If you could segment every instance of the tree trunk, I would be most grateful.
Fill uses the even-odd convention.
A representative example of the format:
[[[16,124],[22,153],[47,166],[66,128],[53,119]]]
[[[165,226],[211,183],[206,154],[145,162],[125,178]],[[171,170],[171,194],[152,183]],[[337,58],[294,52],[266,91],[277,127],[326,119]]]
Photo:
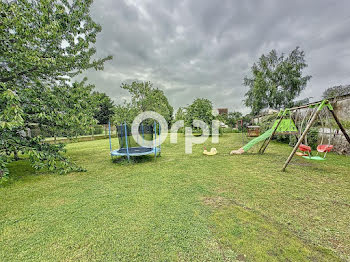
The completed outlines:
[[[14,153],[14,160],[17,161],[19,160],[18,152],[15,148]]]

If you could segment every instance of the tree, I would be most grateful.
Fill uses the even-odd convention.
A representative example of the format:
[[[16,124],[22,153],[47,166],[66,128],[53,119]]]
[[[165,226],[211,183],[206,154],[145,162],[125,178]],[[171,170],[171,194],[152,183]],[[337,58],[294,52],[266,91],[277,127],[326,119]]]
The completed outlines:
[[[94,113],[94,118],[97,120],[98,124],[108,124],[109,120],[113,117],[114,113],[114,103],[109,96],[108,96],[104,93],[100,93],[95,91],[93,94],[95,101],[97,105],[95,115]]]
[[[217,117],[218,120],[232,127],[236,127],[235,126],[238,120],[242,118],[242,113],[238,112],[231,112],[227,114],[226,113],[220,114]]]
[[[303,76],[303,69],[307,67],[304,57],[306,54],[297,47],[286,57],[283,53],[279,56],[275,50],[273,50],[267,55],[262,55],[257,63],[254,63],[251,69],[251,77],[244,77],[244,85],[250,88],[246,95],[245,105],[252,109],[252,114],[258,114],[260,110],[267,107],[277,109],[284,107],[289,107],[293,105],[293,101],[301,92],[305,87],[311,76]]]
[[[217,116],[217,120],[218,120],[223,123],[227,125],[228,125],[228,114],[226,113],[222,113]]]
[[[202,98],[198,98],[193,101],[193,103],[186,108],[185,119],[185,126],[193,127],[193,121],[196,120],[201,120],[207,124],[211,127],[212,123],[212,122],[215,118],[212,113],[213,113],[213,108],[212,103],[210,100]]]
[[[178,109],[175,115],[175,120],[174,120],[175,122],[181,120],[185,120],[186,114],[186,109],[182,107],[178,108]]]
[[[236,124],[238,120],[241,120],[243,116],[241,112],[238,112],[234,111],[236,112],[231,112],[229,113],[227,118],[228,120],[227,124],[231,126],[231,127],[235,127]]]
[[[338,86],[334,86],[327,89],[323,92],[323,98],[326,99],[337,97],[350,94],[350,85],[340,85]]]
[[[129,111],[130,115],[125,115],[123,122],[127,120],[132,122],[131,119],[136,116],[135,113],[139,114],[139,113],[147,111],[153,111],[158,113],[162,115],[170,125],[172,119],[173,113],[173,109],[163,91],[157,88],[154,88],[152,82],[141,82],[135,81],[130,84],[123,83],[121,87],[126,90],[131,94],[131,104],[124,104],[123,106],[119,107],[117,111],[123,114],[128,113]],[[120,116],[116,116],[116,119],[120,118]],[[123,109],[120,107],[126,107]]]
[[[131,125],[136,117],[140,112],[138,108],[134,107],[131,103],[125,103],[122,105],[117,105],[115,108],[115,113],[113,118],[113,122],[117,124],[121,124],[125,123],[129,125]]]
[[[46,168],[51,171],[57,171],[61,173],[66,173],[72,171],[82,171],[83,169],[70,162],[70,160],[62,155],[64,148],[63,144],[55,145],[45,144],[41,136],[32,137],[30,133],[30,129],[33,125],[40,129],[41,133],[45,133],[52,136],[64,135],[65,136],[74,136],[76,132],[85,131],[92,125],[96,123],[93,117],[94,109],[93,99],[91,95],[92,85],[86,85],[84,80],[81,82],[75,82],[71,84],[66,83],[50,87],[38,83],[21,92],[20,96],[23,107],[23,125],[14,127],[5,127],[0,134],[0,155],[2,160],[1,167],[1,175],[4,176],[8,173],[6,166],[11,160],[10,156],[12,152],[16,157],[19,152],[27,154],[34,168],[39,169]],[[40,93],[41,97],[37,95]]]
[[[103,63],[111,57],[91,61],[97,50],[92,46],[96,41],[96,34],[101,31],[101,26],[94,22],[90,16],[89,9],[93,0],[76,0],[72,1],[62,0],[42,0],[38,1],[22,0],[17,1],[1,2],[0,7],[0,14],[2,22],[0,23],[1,39],[1,43],[0,48],[2,56],[2,65],[0,69],[0,83],[6,83],[11,81],[22,86],[29,82],[34,81],[48,82],[55,80],[67,79],[66,76],[75,76],[88,68],[103,69]]]
[[[43,133],[47,133],[51,136],[66,136],[71,137],[81,133],[87,132],[91,126],[96,124],[96,120],[94,119],[94,115],[96,104],[94,97],[92,95],[93,85],[86,84],[87,79],[85,77],[81,82],[67,83],[62,83],[59,85],[54,85],[50,87],[39,83],[31,88],[22,93],[22,101],[30,101],[30,107],[24,112],[28,113],[24,115],[25,123],[37,124]],[[41,93],[41,99],[36,99],[39,92]]]
[[[21,0],[17,1],[0,2],[0,59],[0,154],[0,178],[8,175],[7,164],[12,160],[11,153],[22,152],[28,154],[32,163],[35,168],[47,168],[51,170],[58,170],[63,173],[71,171],[82,171],[61,154],[65,151],[62,145],[51,145],[44,143],[42,137],[31,137],[27,131],[33,124],[43,128],[50,128],[54,132],[64,129],[85,128],[91,124],[93,120],[89,104],[92,86],[86,85],[85,81],[72,83],[71,78],[90,68],[102,70],[105,61],[111,59],[110,55],[102,59],[94,59],[96,51],[94,47],[97,33],[101,31],[101,26],[94,22],[90,16],[89,9],[93,0],[76,0],[72,1],[62,0]]]

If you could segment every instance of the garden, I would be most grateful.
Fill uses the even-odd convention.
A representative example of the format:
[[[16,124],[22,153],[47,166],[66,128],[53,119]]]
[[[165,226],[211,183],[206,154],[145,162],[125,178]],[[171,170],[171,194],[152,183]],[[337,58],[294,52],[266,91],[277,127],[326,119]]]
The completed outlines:
[[[345,261],[350,255],[349,228],[350,164],[346,156],[330,154],[325,162],[313,162],[300,158],[294,159],[287,172],[281,172],[282,163],[292,149],[287,145],[273,142],[264,155],[253,153],[232,157],[228,153],[232,147],[240,147],[242,142],[240,134],[224,134],[220,139],[220,143],[213,145],[207,141],[206,146],[215,146],[219,153],[214,157],[202,156],[202,145],[195,145],[192,155],[183,155],[184,135],[179,135],[177,144],[170,144],[168,139],[162,148],[162,156],[155,159],[149,156],[133,159],[132,164],[125,161],[113,163],[109,156],[108,139],[67,144],[67,153],[76,163],[85,167],[88,171],[84,173],[72,173],[63,176],[34,170],[25,159],[11,164],[9,168],[13,177],[0,190],[1,200],[0,237],[2,261],[102,261],[159,261],[164,260],[187,261],[289,261]]]
[[[237,99],[232,96],[231,107],[217,109],[218,101],[216,94],[209,95],[197,87],[195,95],[188,95],[181,86],[188,103],[176,99],[171,87],[163,85],[140,71],[140,80],[123,74],[116,98],[104,84],[92,84],[90,76],[98,73],[107,78],[116,72],[105,69],[114,58],[105,50],[98,52],[98,36],[103,27],[94,20],[91,12],[93,1],[22,0],[18,1],[0,1],[0,201],[0,261],[350,261],[350,200],[349,121],[345,102],[350,93],[350,86],[331,86],[319,95],[320,100],[311,102],[308,96],[300,101],[312,76],[303,74],[307,64],[304,51],[298,46],[287,54],[274,49],[261,55],[242,78],[246,93]],[[141,114],[147,116],[135,126]],[[250,128],[254,128],[255,137],[251,137]],[[136,129],[138,136],[131,136]]]

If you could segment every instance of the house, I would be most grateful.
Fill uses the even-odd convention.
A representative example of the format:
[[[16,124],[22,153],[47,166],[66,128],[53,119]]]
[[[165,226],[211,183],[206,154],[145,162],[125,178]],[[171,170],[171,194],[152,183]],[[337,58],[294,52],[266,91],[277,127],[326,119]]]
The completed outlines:
[[[228,114],[228,108],[219,108],[217,109],[219,114],[219,115]]]

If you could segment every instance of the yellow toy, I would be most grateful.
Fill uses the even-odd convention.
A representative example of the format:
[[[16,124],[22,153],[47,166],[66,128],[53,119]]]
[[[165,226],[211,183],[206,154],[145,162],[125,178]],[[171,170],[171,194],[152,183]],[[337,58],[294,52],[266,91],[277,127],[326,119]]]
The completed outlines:
[[[217,152],[216,148],[211,148],[210,152],[209,150],[209,153],[205,147],[204,148],[203,154],[205,155],[212,156],[217,154]]]

